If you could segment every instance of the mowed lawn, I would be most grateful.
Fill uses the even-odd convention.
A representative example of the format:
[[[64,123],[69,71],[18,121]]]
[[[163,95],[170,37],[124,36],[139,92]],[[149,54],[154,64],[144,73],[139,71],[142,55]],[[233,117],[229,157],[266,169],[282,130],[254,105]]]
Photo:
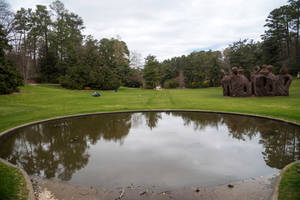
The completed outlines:
[[[90,96],[94,91],[74,90],[70,90],[62,88],[58,85],[43,84],[39,85],[27,85],[20,88],[22,92],[9,95],[0,95],[0,132],[25,123],[60,116],[87,113],[110,111],[143,110],[162,109],[177,109],[200,110],[221,111],[230,112],[247,113],[284,119],[300,123],[300,80],[293,80],[290,90],[290,96],[286,97],[255,97],[241,98],[223,97],[221,88],[185,89],[152,90],[128,88],[120,88],[118,92],[108,91],[100,91],[102,96],[97,98]]]

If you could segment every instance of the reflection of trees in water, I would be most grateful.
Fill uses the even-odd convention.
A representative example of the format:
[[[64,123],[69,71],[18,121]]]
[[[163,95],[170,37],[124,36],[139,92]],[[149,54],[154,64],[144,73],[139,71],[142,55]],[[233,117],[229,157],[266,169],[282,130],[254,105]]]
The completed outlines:
[[[159,120],[162,119],[162,116],[160,112],[143,112],[143,114],[145,118],[146,124],[151,130],[157,126]]]
[[[271,167],[280,169],[291,162],[300,159],[300,128],[295,126],[276,121],[259,118],[242,116],[200,113],[188,112],[177,112],[171,114],[174,116],[180,116],[184,121],[184,126],[193,126],[194,129],[200,131],[204,129],[208,126],[214,127],[218,129],[220,125],[226,125],[230,135],[236,139],[245,141],[248,137],[249,141],[259,134],[260,134],[260,138],[259,143],[263,145],[264,149],[262,153],[264,159],[267,165]]]
[[[123,113],[121,114],[109,114],[87,117],[89,118],[81,118],[82,122],[76,127],[75,125],[75,129],[82,129],[83,132],[88,132],[89,141],[93,144],[95,144],[98,140],[102,138],[106,140],[111,140],[116,142],[119,141],[121,142],[128,134],[131,127],[131,116],[134,114],[128,113]]]
[[[296,160],[300,160],[300,132],[299,128],[295,128],[294,126],[287,126],[289,125],[281,126],[280,123],[266,123],[261,125],[259,128],[261,136],[260,144],[263,144],[265,151],[262,153],[264,157],[265,162],[271,167],[275,167],[281,169],[287,164]]]
[[[19,131],[7,140],[1,143],[1,156],[9,161],[18,165],[25,169],[30,174],[36,175],[48,178],[51,178],[56,176],[63,180],[69,180],[74,172],[86,165],[89,156],[86,151],[87,145],[85,138],[82,138],[82,142],[78,143],[74,143],[70,142],[70,138],[74,136],[74,133],[69,130],[67,122],[63,122],[60,130],[50,126],[48,124],[31,126],[23,129]],[[14,147],[14,149],[10,148],[8,152],[6,146]]]
[[[241,140],[246,140],[246,136],[250,139],[257,134],[256,124],[258,119],[246,117],[233,115],[227,115],[207,113],[191,112],[179,112],[173,113],[171,112],[172,115],[181,117],[184,121],[184,125],[187,126],[192,126],[195,130],[199,131],[204,130],[207,126],[213,127],[217,129],[219,129],[220,126],[225,125],[227,126],[229,133],[232,137]]]
[[[204,129],[208,126],[218,128],[218,124],[220,123],[222,116],[217,114],[213,114],[194,112],[168,112],[174,116],[177,116],[182,118],[185,126],[193,126],[194,128],[194,130],[199,130],[199,131]]]
[[[263,123],[264,120],[258,118],[254,118],[242,116],[230,115],[222,115],[222,121],[221,123],[226,125],[228,129],[229,133],[229,135],[236,139],[237,139],[245,141],[246,139],[247,138],[251,140],[252,138],[256,136],[258,132],[257,125],[261,123]]]
[[[119,115],[92,116],[87,118],[80,118],[68,119],[57,121],[53,121],[24,128],[19,130],[15,133],[4,138],[0,142],[1,149],[0,153],[0,157],[6,159],[10,162],[14,163],[23,168],[30,174],[40,176],[44,178],[52,178],[56,177],[62,180],[70,180],[75,172],[83,167],[88,163],[89,155],[87,149],[89,148],[88,143],[94,144],[102,138],[106,140],[121,141],[129,132],[131,125],[130,121],[131,117],[131,114],[123,114]]]
[[[133,113],[131,116],[131,128],[137,128],[141,126],[141,124],[142,126],[144,122],[143,113]]]
[[[128,114],[130,113],[101,115],[53,121],[24,128],[16,131],[16,133],[8,135],[0,140],[0,157],[1,157],[24,168],[29,174],[36,175],[46,178],[52,178],[56,177],[62,180],[70,180],[73,174],[78,170],[87,165],[89,158],[88,148],[90,144],[96,144],[100,139],[109,140],[121,143],[128,134],[133,123],[136,126],[145,119],[147,126],[151,129],[155,128],[162,117],[162,113],[152,112]],[[230,136],[239,140],[251,140],[254,136],[260,135],[259,142],[264,148],[263,157],[267,165],[279,169],[292,161],[300,159],[300,128],[298,127],[274,121],[264,119],[231,115],[212,114],[192,112],[170,112],[169,115],[182,118],[185,126],[191,126],[196,130],[202,130],[209,126],[218,129],[222,126],[226,125]]]
[[[250,139],[259,133],[260,135],[259,143],[263,145],[264,149],[264,152],[262,152],[263,157],[267,165],[271,167],[281,169],[289,163],[300,159],[300,128],[295,126],[280,122],[276,121],[263,119],[259,118],[236,116],[225,116],[223,121],[228,128],[231,135],[235,138],[245,140],[245,135]]]

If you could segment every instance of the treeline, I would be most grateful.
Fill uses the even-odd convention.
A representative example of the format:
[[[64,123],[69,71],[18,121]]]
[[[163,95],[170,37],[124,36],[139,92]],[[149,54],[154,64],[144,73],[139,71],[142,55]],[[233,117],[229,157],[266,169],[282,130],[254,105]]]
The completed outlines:
[[[18,85],[22,84],[22,77],[25,82],[33,81],[37,82],[58,83],[67,88],[76,89],[90,88],[95,89],[115,89],[120,86],[154,88],[159,85],[165,88],[185,87],[190,88],[209,87],[220,86],[221,69],[227,69],[230,74],[230,67],[234,66],[243,67],[245,75],[249,77],[251,71],[258,65],[269,64],[273,65],[276,73],[282,65],[286,65],[290,73],[294,75],[300,70],[299,28],[300,24],[300,1],[289,0],[287,5],[274,9],[266,19],[266,30],[260,43],[247,39],[238,41],[231,44],[223,51],[205,51],[193,52],[188,55],[176,57],[159,62],[154,55],[150,55],[145,58],[144,66],[141,65],[139,53],[130,52],[125,42],[118,38],[105,38],[98,40],[92,37],[83,35],[84,25],[82,18],[76,14],[67,10],[62,2],[58,0],[54,1],[50,6],[38,5],[33,9],[22,8],[15,13],[11,11],[9,6],[4,0],[0,0],[0,16],[1,32],[0,93],[9,93],[16,90]]]
[[[120,85],[138,87],[141,85],[141,80],[136,78],[137,70],[130,67],[130,53],[125,42],[120,39],[111,38],[111,39],[104,38],[100,40],[95,39],[91,36],[84,36],[82,33],[84,26],[82,18],[76,14],[67,10],[62,2],[58,0],[54,1],[49,7],[42,5],[36,5],[35,9],[28,9],[22,8],[15,13],[11,11],[9,6],[4,0],[0,0],[1,22],[6,38],[10,45],[10,49],[5,52],[6,57],[17,65],[25,82],[35,81],[36,82],[59,83],[66,88],[75,89],[82,89],[86,87],[97,89],[114,89],[119,87]]]
[[[186,56],[176,57],[169,59],[165,60],[160,63],[156,60],[155,56],[150,55],[146,57],[143,72],[144,83],[146,88],[153,88],[159,85],[165,88],[170,88],[185,87],[189,88],[210,87],[220,86],[221,73],[220,70],[224,67],[224,63],[222,59],[222,53],[219,51],[200,51],[198,52],[193,52]]]

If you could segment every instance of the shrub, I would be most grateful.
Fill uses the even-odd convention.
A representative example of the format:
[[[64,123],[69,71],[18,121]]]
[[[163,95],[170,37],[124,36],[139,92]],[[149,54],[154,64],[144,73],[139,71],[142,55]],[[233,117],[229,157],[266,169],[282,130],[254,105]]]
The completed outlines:
[[[16,67],[9,63],[6,63],[3,65],[4,64],[0,64],[0,94],[8,94],[10,93],[19,91],[18,88],[18,86],[23,85],[23,81],[22,77],[18,71],[17,71]]]
[[[87,86],[92,88],[93,89],[110,90],[119,88],[121,84],[121,81],[118,75],[112,71],[109,67],[104,66],[96,67],[92,69],[88,66],[84,65],[82,66],[78,65],[80,66],[69,67],[67,71],[65,76],[61,76],[59,79],[60,84],[64,87],[66,88],[73,89],[82,89]]]
[[[163,85],[164,88],[176,88],[180,85],[179,84],[175,79],[169,79],[165,81]]]
[[[59,79],[60,84],[64,87],[66,88],[73,89],[83,89],[84,86],[87,86],[88,74],[87,73],[84,69],[85,68],[78,66],[74,66],[76,67],[71,67],[67,70],[67,74],[65,76],[61,76]]]

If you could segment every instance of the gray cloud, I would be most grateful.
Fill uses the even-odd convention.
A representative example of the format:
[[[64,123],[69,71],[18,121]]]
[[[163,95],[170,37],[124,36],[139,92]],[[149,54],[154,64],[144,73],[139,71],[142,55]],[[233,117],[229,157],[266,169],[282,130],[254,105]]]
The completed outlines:
[[[141,53],[144,57],[150,54],[157,56],[160,60],[189,53],[194,50],[199,49],[207,49],[220,50],[229,44],[240,39],[248,38],[259,40],[264,31],[265,20],[271,10],[287,3],[286,0],[189,0],[122,0],[89,0],[85,1],[79,0],[62,0],[66,8],[82,17],[85,23],[86,28],[84,34],[90,34],[99,39],[106,37],[110,38],[119,35],[127,44],[130,50],[135,50]],[[48,0],[10,0],[13,9],[17,10],[21,7],[33,7],[37,4],[49,5],[52,2]]]

